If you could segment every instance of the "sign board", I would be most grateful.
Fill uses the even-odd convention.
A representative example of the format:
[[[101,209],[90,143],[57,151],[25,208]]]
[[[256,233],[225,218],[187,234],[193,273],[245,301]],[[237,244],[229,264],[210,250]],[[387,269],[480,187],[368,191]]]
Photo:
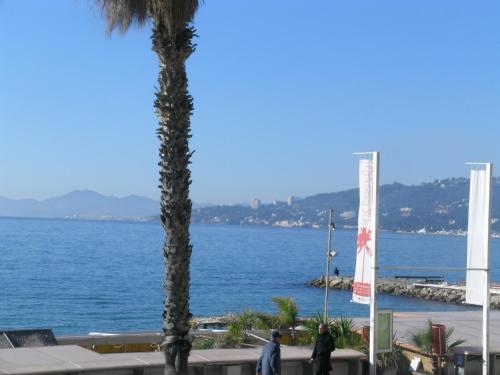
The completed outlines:
[[[378,310],[377,325],[377,353],[392,352],[393,348],[393,310],[389,309],[382,310]]]

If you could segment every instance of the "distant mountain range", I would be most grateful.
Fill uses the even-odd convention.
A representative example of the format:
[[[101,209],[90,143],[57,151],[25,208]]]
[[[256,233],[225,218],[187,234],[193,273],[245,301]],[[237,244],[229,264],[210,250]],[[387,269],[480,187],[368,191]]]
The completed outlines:
[[[380,228],[386,230],[412,232],[435,232],[459,234],[467,230],[469,180],[464,178],[451,178],[422,184],[409,186],[398,183],[382,185],[380,189]],[[334,221],[337,227],[352,228],[357,226],[357,213],[359,201],[359,192],[357,188],[333,193],[324,193],[296,200],[290,205],[285,202],[275,202],[271,204],[261,204],[256,210],[244,205],[229,205],[209,206],[193,204],[192,223],[248,225],[266,225],[284,227],[323,227],[327,225],[329,208],[334,208]],[[88,190],[72,192],[62,196],[40,201],[31,199],[17,200],[0,197],[0,216],[17,217],[68,218],[112,220],[158,220],[159,201],[134,195],[122,198],[107,196]],[[500,234],[500,178],[495,178],[493,184],[493,208],[492,231]]]
[[[100,219],[124,220],[128,219],[143,220],[158,214],[160,205],[159,202],[149,198],[132,195],[122,198],[102,195],[96,192],[88,190],[74,191],[65,195],[41,201],[30,199],[16,200],[0,197],[0,216],[17,217],[65,218]]]

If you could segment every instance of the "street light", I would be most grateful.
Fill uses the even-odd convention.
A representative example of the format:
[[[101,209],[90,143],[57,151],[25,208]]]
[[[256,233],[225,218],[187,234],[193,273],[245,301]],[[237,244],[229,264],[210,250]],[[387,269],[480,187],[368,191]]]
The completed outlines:
[[[328,240],[328,244],[326,258],[327,256],[326,263],[325,290],[324,311],[324,323],[328,325],[328,295],[329,283],[330,263],[331,259],[337,255],[337,252],[331,249],[332,241],[332,232],[336,229],[332,219],[333,219],[333,211],[331,208],[329,211]]]

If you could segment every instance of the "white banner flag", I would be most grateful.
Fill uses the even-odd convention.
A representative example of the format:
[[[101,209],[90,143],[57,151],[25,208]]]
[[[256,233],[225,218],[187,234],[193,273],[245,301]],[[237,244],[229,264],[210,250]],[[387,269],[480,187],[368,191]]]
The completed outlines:
[[[363,155],[359,162],[359,186],[360,196],[358,220],[357,251],[355,275],[353,285],[353,302],[370,304],[371,275],[371,267],[375,267],[376,255],[377,216],[378,182],[377,153]]]
[[[466,300],[467,304],[483,305],[487,278],[486,270],[489,270],[489,248],[491,185],[491,164],[487,164],[480,166],[474,165],[471,171],[468,223],[467,250]]]

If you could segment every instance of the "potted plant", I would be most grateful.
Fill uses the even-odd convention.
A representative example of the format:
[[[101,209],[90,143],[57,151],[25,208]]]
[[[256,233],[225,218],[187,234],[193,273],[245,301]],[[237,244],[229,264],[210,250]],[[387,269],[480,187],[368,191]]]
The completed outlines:
[[[437,373],[441,364],[441,359],[445,359],[446,356],[439,357],[433,353],[433,340],[432,327],[434,323],[429,319],[425,328],[422,329],[411,334],[411,338],[412,342],[428,357],[432,358],[433,372]],[[454,331],[454,327],[448,327],[445,332],[445,345],[446,353],[452,352],[455,347],[465,342],[466,341],[461,339],[450,342],[450,338]]]
[[[409,366],[409,360],[405,356],[401,348],[397,343],[394,334],[393,339],[392,349],[390,352],[378,353],[377,356],[377,367],[383,375],[395,375],[399,374],[406,373]]]

